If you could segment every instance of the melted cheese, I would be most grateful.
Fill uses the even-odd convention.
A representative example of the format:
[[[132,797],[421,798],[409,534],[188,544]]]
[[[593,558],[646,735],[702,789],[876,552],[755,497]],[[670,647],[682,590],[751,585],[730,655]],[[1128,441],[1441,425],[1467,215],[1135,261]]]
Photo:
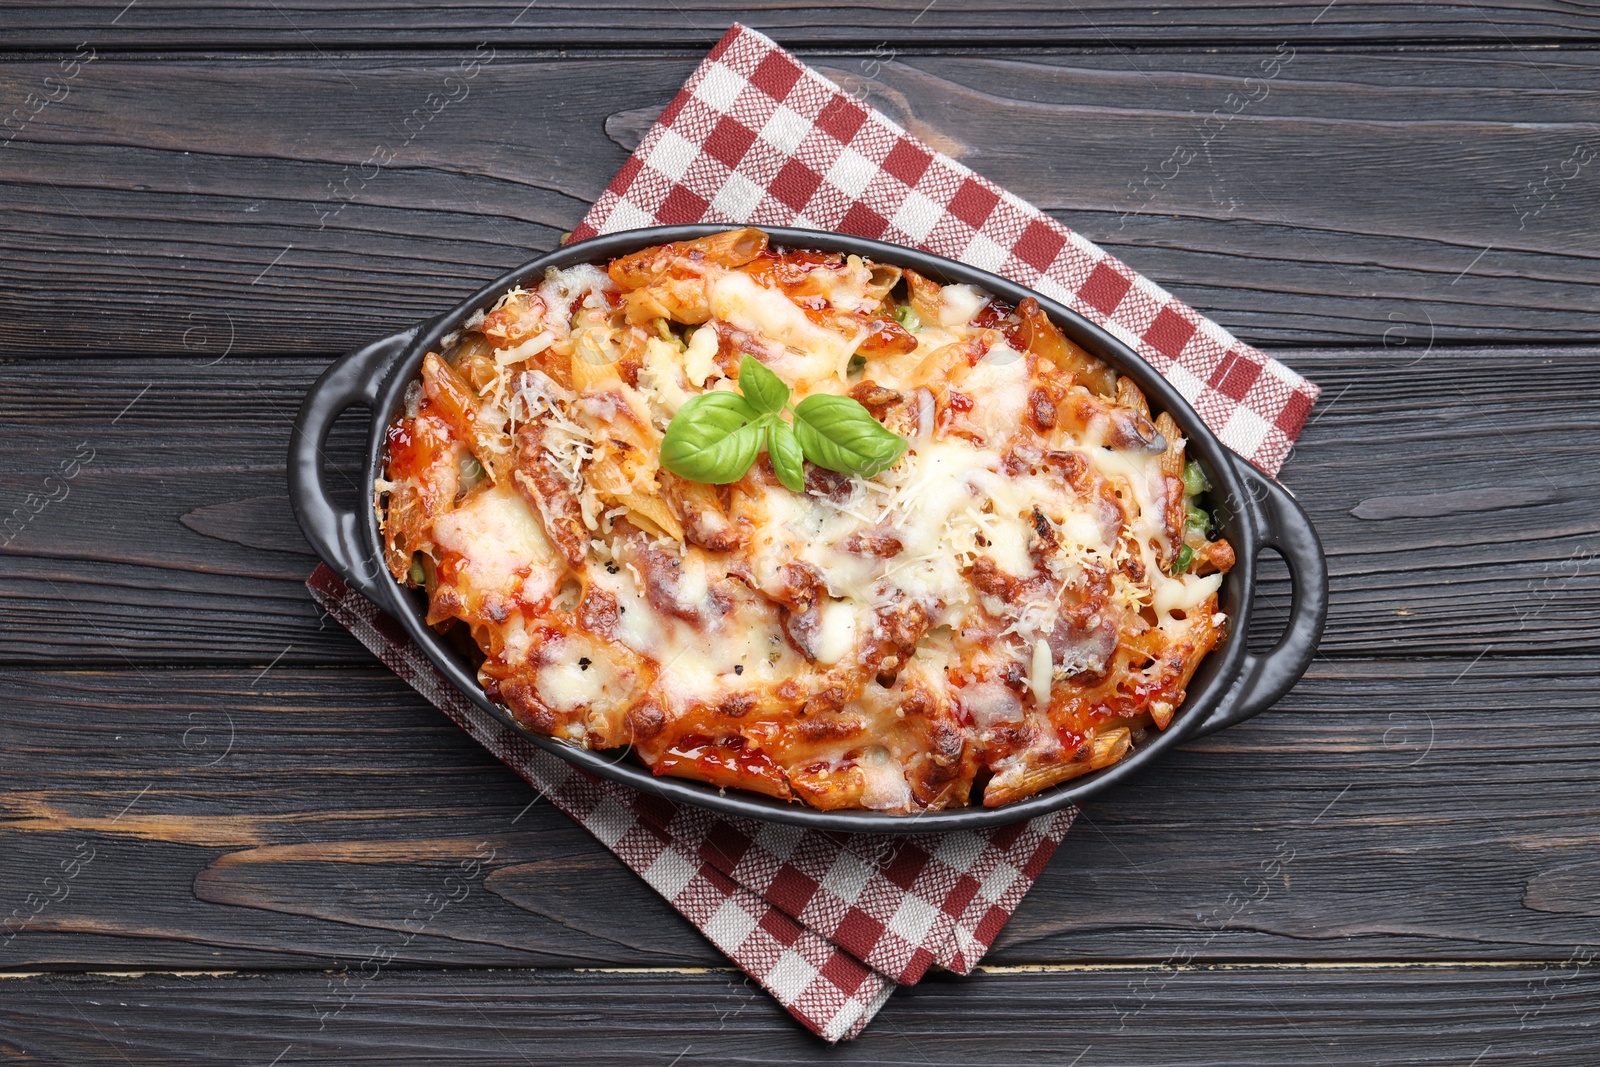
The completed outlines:
[[[685,389],[691,382],[685,371],[685,362],[676,345],[657,338],[652,338],[645,344],[643,365],[638,372],[638,390],[644,397],[654,423],[663,431],[691,395]],[[702,376],[698,385],[703,383],[705,375]]]
[[[684,371],[689,381],[697,388],[704,388],[707,380],[718,370],[715,360],[719,344],[716,331],[710,327],[696,330],[689,340],[684,361]]]
[[[1220,587],[1222,577],[1219,573],[1200,577],[1186,575],[1176,579],[1163,576],[1158,577],[1151,606],[1159,615],[1170,618],[1175,611],[1193,611],[1216,595]]]
[[[615,670],[603,660],[584,663],[575,660],[561,659],[545,666],[537,675],[537,690],[541,699],[554,710],[565,712],[573,712],[599,702],[606,692],[608,682],[615,682]]]
[[[847,655],[856,645],[856,606],[849,601],[839,600],[827,603],[822,609],[815,658],[816,662],[830,666],[837,663]]]
[[[841,269],[817,271],[819,287],[832,307],[855,312],[872,312],[877,301],[866,292],[873,273],[859,256],[851,255]]]
[[[771,368],[792,382],[805,383],[843,376],[848,360],[861,338],[847,338],[811,322],[802,309],[782,293],[758,285],[747,274],[732,272],[721,276],[711,285],[710,306],[714,316],[746,332],[770,338],[785,347],[785,356]]]
[[[510,488],[495,486],[468,496],[465,503],[434,521],[434,541],[442,548],[461,557],[461,584],[475,593],[519,591],[525,600],[543,600],[555,591],[559,576],[552,567],[556,555],[539,521],[522,497]]]
[[[1029,396],[1041,386],[1068,395],[1052,363],[1012,347],[1020,333],[988,295],[966,284],[942,287],[937,318],[915,331],[915,350],[872,357],[855,377],[848,363],[867,331],[822,325],[880,312],[872,266],[859,260],[768,275],[719,268],[710,257],[694,264],[688,290],[704,291],[711,318],[683,345],[653,336],[643,344],[633,380],[608,363],[625,337],[624,305],[607,273],[591,267],[553,274],[540,286],[545,332],[499,354],[505,377],[486,390],[479,426],[543,425],[541,457],[567,485],[587,527],[587,558],[570,569],[535,512],[511,486],[483,485],[442,510],[418,541],[443,553],[438,601],[487,635],[485,677],[544,731],[581,743],[626,744],[638,710],[637,752],[659,768],[781,795],[791,787],[816,801],[900,812],[961,801],[979,765],[993,773],[990,791],[1013,799],[1052,779],[1052,767],[1082,752],[1122,751],[1113,739],[1152,723],[1151,706],[1129,706],[1126,692],[1153,693],[1165,719],[1182,699],[1188,673],[1227,622],[1216,606],[1222,575],[1168,577],[1162,565],[1172,557],[1161,452],[1108,447],[1114,425],[1132,416],[1106,397],[1072,401],[1082,433],[1032,425]],[[755,472],[729,488],[695,495],[656,473],[660,436],[690,397],[738,386],[722,375],[718,351],[730,328],[743,332],[798,402],[811,393],[847,394],[862,377],[899,395],[885,421],[914,435],[898,463],[874,477],[796,493]],[[975,365],[952,357],[950,346],[972,341],[985,347]],[[448,501],[458,492],[443,463],[434,497]],[[417,487],[416,473],[385,483],[392,495]],[[401,417],[442,426],[416,403]],[[970,411],[952,407],[953,391],[972,400]],[[445,443],[463,456],[479,441]]]
[[[904,810],[910,802],[910,789],[900,764],[892,758],[888,750],[882,746],[873,746],[867,750],[857,764],[864,778],[865,786],[861,795],[862,806],[870,809],[895,811]]]
[[[964,284],[954,284],[942,287],[938,325],[947,330],[959,329],[969,323],[989,301],[989,296],[972,285]]]
[[[994,347],[961,378],[960,388],[963,392],[984,398],[984,403],[975,406],[968,420],[981,430],[986,440],[997,441],[1010,437],[1026,417],[1031,378],[1026,358],[1010,346],[1002,344]]]
[[[560,337],[567,337],[570,332],[572,319],[581,308],[596,309],[606,306],[606,294],[612,287],[606,272],[591,264],[579,264],[562,270],[549,269],[537,292],[545,308],[544,322],[546,329]]]
[[[1051,651],[1046,640],[1040,639],[1035,641],[1033,649],[1030,673],[1030,686],[1036,705],[1042,707],[1046,706],[1049,702],[1054,670]]]

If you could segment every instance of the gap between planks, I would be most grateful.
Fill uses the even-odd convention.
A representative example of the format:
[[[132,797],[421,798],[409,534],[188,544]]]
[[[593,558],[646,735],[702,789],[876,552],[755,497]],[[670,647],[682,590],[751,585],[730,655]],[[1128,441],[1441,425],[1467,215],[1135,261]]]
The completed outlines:
[[[1259,54],[1268,44],[1265,39],[1185,37],[1183,44],[1156,44],[1147,39],[1117,40],[1090,29],[1082,38],[1068,36],[1042,45],[1034,38],[980,38],[961,43],[931,42],[896,47],[895,58],[968,57],[994,51],[1004,58],[1059,55],[1150,56],[1218,53]],[[274,44],[218,46],[124,44],[98,51],[97,59],[126,62],[219,61],[269,58],[318,62],[455,55],[470,46],[462,41],[347,42],[328,48]],[[1594,52],[1596,45],[1579,37],[1503,37],[1499,40],[1446,36],[1400,40],[1377,38],[1288,37],[1298,52],[1322,53],[1387,54],[1439,51],[1506,53],[1519,51],[1556,52]],[[668,59],[699,58],[711,49],[715,37],[677,45],[655,41],[643,45],[583,43],[557,48],[498,46],[494,60],[541,61],[612,59]],[[778,28],[753,27],[801,58],[882,58],[875,49],[822,39],[799,39]],[[10,48],[0,44],[0,62],[53,62],[72,49],[29,46]]]
[[[972,973],[984,975],[1011,975],[1150,971],[1166,973],[1296,971],[1345,972],[1378,970],[1519,969],[1549,967],[1550,959],[1512,960],[1246,961],[1226,961],[1201,964],[1131,963],[1074,963],[977,966]],[[60,978],[146,979],[151,978],[260,978],[338,972],[326,968],[269,971],[245,969],[221,970],[176,969],[0,972],[0,981]],[[410,972],[473,970],[483,972],[601,974],[628,976],[661,975],[689,976],[742,973],[738,966],[618,967],[458,968],[420,967],[403,969]],[[937,975],[947,973],[936,969],[929,974]]]

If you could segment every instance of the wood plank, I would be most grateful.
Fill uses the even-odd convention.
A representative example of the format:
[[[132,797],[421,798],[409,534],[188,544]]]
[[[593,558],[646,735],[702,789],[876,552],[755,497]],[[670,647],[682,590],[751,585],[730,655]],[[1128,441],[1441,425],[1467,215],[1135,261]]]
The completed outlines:
[[[974,169],[1038,205],[1255,343],[1510,339],[1520,333],[1554,340],[1587,338],[1586,310],[1595,307],[1592,229],[1600,184],[1582,179],[1600,149],[1595,99],[1572,90],[1596,77],[1587,59],[1537,66],[1516,52],[1477,66],[1485,55],[1305,53],[1278,56],[1250,52],[1086,63],[1076,56],[1019,62],[948,57],[912,58],[878,68],[818,62],[828,73]],[[1528,271],[1537,297],[1513,278]]]
[[[74,359],[0,363],[0,418],[9,431],[0,445],[0,558],[0,662],[85,664],[371,662],[366,653],[318,612],[301,584],[315,562],[288,513],[283,465],[292,415],[323,363],[313,359],[230,358],[223,361]],[[1329,554],[1335,595],[1323,654],[1340,657],[1528,651],[1600,649],[1600,519],[1592,507],[1600,476],[1590,459],[1600,445],[1600,350],[1411,348],[1289,351],[1283,358],[1326,388],[1324,402],[1282,475],[1310,511]],[[363,425],[353,416],[340,424],[328,447],[335,466],[357,466]],[[1288,610],[1282,567],[1270,567],[1258,591],[1268,623]],[[76,478],[61,477],[79,456]]]
[[[71,966],[116,959],[116,966],[331,966],[335,959],[363,958],[376,940],[404,963],[496,965],[718,963],[724,958],[621,863],[385,670],[310,672],[279,667],[266,671],[114,671],[58,674],[0,673],[0,775],[7,783],[0,813],[0,952],[0,967]],[[630,902],[622,924],[611,920],[618,900]]]
[[[283,654],[288,662],[371,661],[340,627],[321,616],[302,584],[317,563],[288,510],[284,461],[294,412],[320,368],[319,361],[149,361],[135,360],[9,364],[0,369],[0,410],[16,430],[17,460],[0,475],[6,510],[0,521],[6,566],[0,580],[14,609],[8,620],[7,653],[25,662],[58,646],[72,659],[126,665],[215,659],[231,647],[264,664]],[[334,468],[357,465],[365,426],[353,416],[337,425],[326,449]]]
[[[1159,771],[1091,803],[1044,878],[999,938],[991,960],[1018,963],[1059,959],[1444,959],[1568,951],[1600,942],[1600,892],[1574,885],[1600,856],[1591,758],[1567,726],[1595,705],[1592,659],[1493,657],[1480,660],[1321,661],[1280,705],[1256,719],[1193,744]]]
[[[512,775],[385,670],[284,668],[268,670],[0,671],[0,923],[0,969],[331,967],[382,947],[406,966],[717,965],[719,955],[612,855]],[[1277,710],[1177,751],[1159,769],[1092,802],[987,959],[997,965],[1115,962],[1561,960],[1600,944],[1600,895],[1589,875],[1600,861],[1600,700],[1592,685],[1600,657],[1480,659],[1320,662]]]
[[[128,10],[114,0],[81,0],[68,6],[7,11],[6,46],[12,48],[71,48],[87,38],[104,48],[323,48],[471,45],[486,39],[505,47],[673,45],[704,50],[736,19],[789,45],[996,46],[1011,44],[1102,47],[1106,45],[1257,41],[1393,42],[1455,40],[1499,45],[1512,41],[1585,41],[1600,27],[1600,17],[1578,5],[1547,2],[1343,2],[1336,5],[1248,0],[1223,6],[1194,2],[1149,7],[1113,0],[1091,0],[1055,7],[991,0],[928,4],[926,0],[850,0],[819,6],[766,4],[733,6],[711,0],[679,0],[669,5],[642,8],[616,1],[552,5],[479,1],[458,7],[434,2],[301,4],[283,7],[259,4],[135,6]]]
[[[738,973],[388,972],[364,985],[341,986],[324,974],[34,977],[0,980],[0,1032],[18,1060],[49,1064],[210,1063],[225,1048],[228,1062],[298,1064],[358,1061],[402,1065],[440,1062],[514,1065],[700,1062],[734,1064],[813,1063],[1063,1065],[1227,1064],[1231,1067],[1378,1063],[1490,1067],[1531,1062],[1581,1063],[1592,1049],[1591,1020],[1600,1003],[1594,968],[1539,965],[1497,968],[1461,964],[1438,967],[1245,968],[1150,970],[1087,969],[1045,974],[988,974],[900,989],[859,1039],[830,1048],[809,1035]],[[1135,981],[1153,1002],[1141,1012],[1122,994]],[[336,1018],[330,1014],[342,994],[350,1002]]]
[[[1593,182],[1600,51],[1281,52],[1268,45],[1246,50],[984,56],[898,54],[895,61],[817,53],[810,59],[926,139],[1096,240],[1254,342],[1599,340],[1600,276],[1590,222],[1600,210],[1600,183]],[[465,80],[469,49],[423,55],[141,60],[103,56],[83,66],[63,97],[26,123],[0,156],[0,337],[10,354],[80,352],[233,354],[341,351],[445,308],[482,282],[551,246],[576,223],[695,63],[692,56],[544,56],[501,52]],[[59,72],[54,61],[0,63],[0,99],[24,100]],[[384,169],[371,162],[380,144],[397,161]]]

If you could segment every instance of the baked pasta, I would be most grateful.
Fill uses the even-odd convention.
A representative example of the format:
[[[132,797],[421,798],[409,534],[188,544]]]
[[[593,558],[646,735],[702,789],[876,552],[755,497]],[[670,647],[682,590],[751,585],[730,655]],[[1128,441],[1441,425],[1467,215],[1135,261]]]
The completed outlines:
[[[772,247],[761,230],[747,229],[646,249],[604,264],[549,271],[537,288],[515,288],[428,356],[387,436],[387,465],[375,499],[393,577],[426,592],[429,625],[464,628],[482,655],[477,674],[486,692],[531,730],[595,750],[627,746],[653,770],[829,809],[860,808],[895,813],[1010,802],[1121,759],[1148,729],[1170,724],[1194,670],[1225,630],[1217,589],[1234,556],[1198,503],[1206,487],[1171,416],[1152,412],[1137,386],[1069,341],[1031,298],[1014,307],[967,284],[941,285],[912,271],[844,254]],[[752,390],[750,359],[791,395],[796,428],[809,398],[825,394],[854,401],[895,445],[872,476],[851,475],[774,447],[731,476],[694,480],[663,465],[663,441],[684,411],[746,401],[704,395]]]

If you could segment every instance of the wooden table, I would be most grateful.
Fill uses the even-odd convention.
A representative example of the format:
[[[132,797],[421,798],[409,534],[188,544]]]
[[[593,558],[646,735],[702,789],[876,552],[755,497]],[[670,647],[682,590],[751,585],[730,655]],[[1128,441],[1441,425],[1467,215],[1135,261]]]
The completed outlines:
[[[561,1063],[1499,1064],[1600,1062],[1593,1025],[1600,1016],[1600,562],[1600,8],[1591,3],[1178,2],[1153,11],[1110,0],[1080,0],[1053,14],[978,0],[850,0],[819,10],[680,0],[635,11],[616,3],[252,4],[223,9],[81,0],[71,6],[0,6],[0,361],[0,1030],[0,1060],[46,1064]],[[315,609],[302,584],[313,563],[284,499],[284,446],[301,394],[333,355],[442,308],[569,231],[731,17],[767,31],[937,146],[1038,205],[1322,384],[1326,392],[1283,475],[1319,524],[1333,569],[1333,608],[1320,659],[1289,699],[1255,721],[1187,746],[1159,770],[1092,803],[977,975],[902,989],[858,1041],[831,1050],[806,1034],[613,857],[447,723]],[[442,887],[458,861],[486,848],[497,857],[462,900]],[[467,95],[434,114],[425,102],[473,55],[482,61]],[[334,447],[351,464],[364,428],[349,420]],[[1287,588],[1280,569],[1260,590],[1281,615]],[[395,163],[363,168],[379,144]]]

